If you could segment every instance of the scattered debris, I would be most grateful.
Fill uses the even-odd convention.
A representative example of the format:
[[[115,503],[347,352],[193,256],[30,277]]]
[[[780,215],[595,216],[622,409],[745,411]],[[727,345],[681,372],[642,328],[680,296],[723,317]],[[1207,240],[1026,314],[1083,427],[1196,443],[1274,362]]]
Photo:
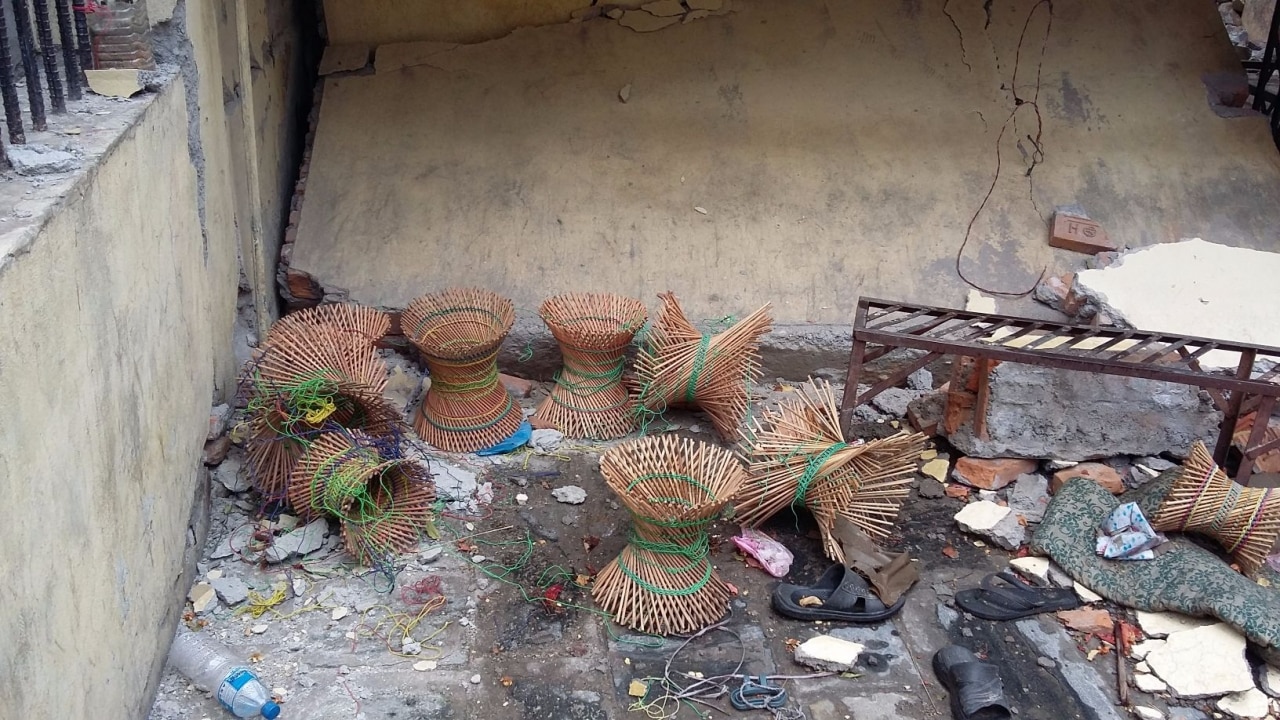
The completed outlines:
[[[1127,489],[1119,473],[1112,467],[1099,463],[1085,462],[1055,473],[1050,484],[1050,492],[1054,494],[1069,480],[1080,477],[1092,480],[1113,494],[1118,495],[1123,493]]]
[[[517,505],[523,506],[527,504],[529,497],[526,493],[519,493],[515,495],[515,498]]]
[[[1018,476],[1008,496],[1008,503],[1011,510],[1029,522],[1041,522],[1050,500],[1049,485],[1048,479],[1036,473],[1031,473]]]
[[[1224,697],[1215,704],[1218,709],[1235,718],[1242,720],[1257,720],[1268,717],[1271,709],[1271,702],[1267,695],[1256,688],[1250,688],[1244,691],[1231,694]]]
[[[214,478],[230,492],[239,493],[247,491],[251,486],[247,472],[243,472],[243,463],[237,455],[229,455],[224,460],[213,472]]]
[[[1022,475],[1035,472],[1037,465],[1036,461],[1008,458],[987,459],[972,457],[963,457],[958,460],[952,472],[953,478],[970,486],[987,490],[998,490],[1012,483]]]
[[[967,486],[959,483],[953,483],[947,485],[944,492],[947,497],[955,499],[967,499],[971,493],[971,489]]]
[[[628,695],[632,697],[643,698],[648,692],[649,685],[642,680],[634,679],[630,681],[628,689]]]
[[[1049,585],[1049,572],[1051,561],[1047,558],[1031,556],[1010,559],[1010,565],[1023,575],[1034,580],[1043,585]]]
[[[413,669],[422,672],[436,669],[437,665],[437,661],[431,660],[424,660],[413,663]]]
[[[552,491],[552,495],[555,500],[561,503],[576,505],[584,503],[587,496],[586,492],[583,488],[573,485],[569,485],[556,488]]]
[[[216,607],[216,594],[215,590],[211,584],[206,582],[200,582],[193,586],[188,594],[188,598],[191,602],[193,611],[197,614],[202,614]]]
[[[1061,611],[1057,613],[1058,618],[1071,629],[1081,632],[1100,635],[1111,633],[1114,626],[1113,619],[1108,611],[1100,609],[1082,608],[1073,610]]]
[[[25,145],[9,144],[4,145],[4,152],[14,170],[19,174],[29,176],[68,172],[75,169],[78,165],[76,156],[68,152],[37,143],[30,143]]]
[[[1165,640],[1159,639],[1150,639],[1130,646],[1130,657],[1139,660],[1143,660],[1152,651],[1161,647],[1165,644]]]
[[[837,672],[846,672],[855,670],[857,661],[864,649],[864,645],[826,635],[822,635],[803,642],[795,648],[794,657],[796,662],[816,669]]]
[[[918,397],[918,393],[900,388],[892,387],[886,389],[872,399],[872,404],[890,417],[901,418],[907,416],[909,404]]]
[[[921,473],[934,479],[939,482],[945,482],[950,465],[949,459],[943,458],[934,458],[925,463],[921,468]]]
[[[618,97],[622,103],[628,103],[631,93],[632,86],[629,82],[619,90]]]
[[[918,489],[920,497],[924,498],[935,499],[944,497],[946,493],[946,486],[942,483],[932,477],[926,477],[921,482]]]
[[[339,606],[341,607],[334,608],[331,613],[331,619],[336,622],[341,620],[348,616],[351,610],[344,606]]]
[[[972,313],[989,314],[996,312],[996,303],[995,299],[987,296],[975,289],[971,289],[968,293],[966,301],[965,310]]]
[[[265,557],[268,562],[276,563],[283,562],[295,556],[305,556],[318,550],[323,546],[325,538],[328,534],[328,521],[324,518],[317,518],[302,528],[296,529],[276,538],[267,549]]]
[[[1015,550],[1020,547],[1025,537],[1025,529],[1009,509],[989,501],[978,501],[967,505],[954,518],[962,530],[987,538],[1006,550]]]
[[[1144,635],[1151,638],[1164,638],[1174,633],[1217,624],[1216,620],[1209,618],[1197,618],[1173,612],[1154,612],[1137,611],[1137,620]]]
[[[537,429],[532,432],[528,442],[529,447],[540,453],[547,454],[555,451],[562,443],[565,437],[563,433],[558,430],[552,429]]]
[[[775,577],[784,577],[789,571],[794,558],[790,550],[771,537],[757,530],[749,528],[743,528],[741,534],[732,538],[734,545],[742,552],[755,559],[767,573]]]
[[[211,580],[211,584],[219,599],[228,606],[235,606],[248,598],[248,587],[241,579],[233,577],[221,577]]]
[[[1147,673],[1138,673],[1134,675],[1134,684],[1140,691],[1151,694],[1161,694],[1168,691],[1168,686],[1155,675]]]
[[[1151,668],[1179,697],[1188,698],[1209,697],[1254,689],[1252,671],[1244,655],[1246,642],[1241,634],[1226,624],[1219,623],[1175,632],[1169,635],[1164,645],[1149,652],[1144,659]]]
[[[1133,714],[1142,720],[1164,720],[1164,714],[1158,710],[1147,706],[1132,706]]]
[[[1261,678],[1260,686],[1262,690],[1273,697],[1280,698],[1280,671],[1270,665],[1266,665],[1262,667],[1260,674]]]
[[[1104,599],[1092,590],[1085,586],[1077,582],[1072,587],[1082,602],[1086,604],[1091,604],[1099,602]]]

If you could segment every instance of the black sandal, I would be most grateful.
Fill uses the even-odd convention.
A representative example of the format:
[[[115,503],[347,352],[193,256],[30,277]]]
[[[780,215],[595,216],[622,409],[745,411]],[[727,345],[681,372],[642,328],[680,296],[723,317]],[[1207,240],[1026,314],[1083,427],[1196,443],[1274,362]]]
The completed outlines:
[[[1012,712],[1004,697],[1002,681],[995,666],[981,661],[967,648],[952,645],[943,648],[934,655],[932,663],[935,674],[949,694],[953,717],[957,720],[1009,720],[1012,716]]]
[[[985,577],[980,588],[961,590],[955,594],[955,603],[962,609],[980,618],[991,620],[1011,620],[1048,612],[1073,609],[1080,606],[1080,601],[1073,589],[1035,587],[1024,582],[1008,569],[999,573]]]
[[[834,564],[810,587],[782,583],[773,591],[772,604],[776,611],[789,617],[802,620],[831,620],[861,623],[874,623],[887,619],[897,613],[905,604],[905,598],[900,598],[892,606],[887,606],[874,594],[866,581],[856,572],[840,564]],[[815,597],[823,603],[819,606],[807,607],[800,604],[803,597]]]

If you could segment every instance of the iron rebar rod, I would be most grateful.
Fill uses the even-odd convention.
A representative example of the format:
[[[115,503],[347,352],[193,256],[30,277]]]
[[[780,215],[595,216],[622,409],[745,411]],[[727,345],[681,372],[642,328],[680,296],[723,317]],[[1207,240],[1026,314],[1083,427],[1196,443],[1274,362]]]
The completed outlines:
[[[0,96],[2,96],[10,143],[15,144],[26,144],[25,131],[23,125],[20,103],[12,70],[13,66],[7,42],[0,42]],[[0,3],[0,38],[8,38],[7,20],[3,11],[3,5]]]
[[[65,97],[59,75],[56,47],[54,43],[48,0],[33,0],[36,24],[40,45],[40,53],[44,65],[52,112],[56,114],[65,114],[67,110]]]
[[[81,71],[75,35],[75,28],[71,10],[70,0],[54,0],[57,15],[60,39],[67,86],[67,98],[74,101],[81,99]]]
[[[86,14],[87,10],[86,3],[90,0],[81,0],[80,4],[73,5],[75,30],[80,59],[81,70],[85,71],[94,68],[93,52]]]
[[[47,120],[39,72],[34,56],[35,50],[30,9],[27,0],[13,0],[13,8],[22,66],[24,70],[33,129],[37,131],[47,130]]]

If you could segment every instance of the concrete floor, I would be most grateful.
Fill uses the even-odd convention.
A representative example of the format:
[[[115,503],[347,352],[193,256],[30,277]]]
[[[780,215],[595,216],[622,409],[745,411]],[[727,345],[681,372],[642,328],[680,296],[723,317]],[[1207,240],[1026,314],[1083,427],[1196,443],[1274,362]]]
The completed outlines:
[[[256,507],[253,493],[215,498],[211,533],[200,570],[240,578],[261,592],[282,581],[298,591],[259,620],[237,615],[236,608],[217,606],[202,633],[224,643],[239,657],[253,657],[266,685],[285,691],[284,718],[433,720],[561,718],[587,720],[630,717],[628,687],[632,679],[659,676],[681,640],[637,636],[597,616],[587,591],[569,587],[563,597],[575,607],[550,612],[538,599],[542,574],[559,566],[571,574],[598,570],[623,547],[627,519],[596,469],[601,446],[572,444],[549,456],[512,455],[488,460],[471,456],[433,454],[433,461],[471,469],[494,487],[493,501],[471,518],[443,517],[437,521],[446,551],[431,564],[409,554],[397,562],[397,589],[389,593],[383,578],[356,565],[336,544],[289,566],[260,565],[251,558],[210,558],[225,536],[245,524]],[[908,592],[905,609],[889,622],[871,626],[805,623],[778,617],[768,605],[774,579],[745,564],[726,539],[737,530],[729,523],[716,524],[714,559],[721,574],[741,591],[728,626],[737,636],[719,631],[698,639],[681,652],[672,668],[709,674],[733,672],[740,660],[746,673],[804,674],[812,671],[792,661],[786,642],[828,633],[867,645],[857,676],[789,681],[792,706],[803,709],[810,720],[930,720],[949,716],[948,700],[928,667],[934,651],[949,643],[963,644],[999,664],[1008,696],[1023,720],[1118,720],[1127,713],[1114,705],[1114,663],[1108,654],[1091,663],[1051,615],[1014,623],[987,622],[956,611],[949,600],[958,589],[976,586],[984,575],[1006,566],[1008,554],[958,533],[952,518],[962,501],[912,495],[903,512],[893,542],[920,561],[922,580]],[[411,634],[425,645],[421,657],[398,656],[372,630],[388,633],[388,614],[411,612],[403,588],[430,576],[440,579],[446,605],[426,615]],[[149,720],[190,720],[225,717],[214,702],[170,669],[165,675]],[[783,515],[767,528],[796,554],[789,580],[815,578],[827,565],[810,520]],[[679,433],[707,441],[705,418],[677,413],[670,418]],[[587,491],[587,503],[575,507],[553,501],[551,488],[576,483]],[[1135,693],[1134,703],[1163,708],[1163,699]],[[503,582],[481,568],[516,567]],[[775,402],[783,393],[761,388],[756,402]],[[437,659],[434,669],[414,670],[421,659]],[[587,550],[583,537],[598,536],[600,545]],[[335,622],[332,610],[344,607],[351,613]],[[521,491],[531,498],[524,507],[514,501]],[[954,559],[942,554],[947,545],[959,551]],[[460,550],[459,538],[476,546]]]
[[[730,14],[640,34],[607,19],[524,30],[476,45],[421,44],[381,47],[373,70],[327,77],[292,266],[360,302],[398,309],[418,294],[453,284],[500,289],[528,316],[546,295],[571,290],[610,290],[652,300],[656,291],[675,290],[694,317],[715,318],[773,302],[777,321],[800,335],[846,324],[861,294],[959,306],[968,290],[954,269],[966,226],[991,186],[999,147],[1002,172],[963,255],[968,277],[995,290],[1026,291],[1042,272],[1078,269],[1084,257],[1046,247],[1046,222],[1055,205],[1080,204],[1122,244],[1138,246],[1196,236],[1227,244],[1274,250],[1280,210],[1280,163],[1263,118],[1220,119],[1206,104],[1202,73],[1240,70],[1213,4],[1194,0],[1059,0],[1051,6],[1023,0],[990,4],[863,0],[774,3],[738,0]],[[1042,122],[1041,162],[1028,179],[1038,115]],[[1017,99],[1039,102],[1023,105],[996,144]],[[1000,300],[1000,310],[1019,311],[1032,303]],[[847,332],[820,341],[846,348]]]

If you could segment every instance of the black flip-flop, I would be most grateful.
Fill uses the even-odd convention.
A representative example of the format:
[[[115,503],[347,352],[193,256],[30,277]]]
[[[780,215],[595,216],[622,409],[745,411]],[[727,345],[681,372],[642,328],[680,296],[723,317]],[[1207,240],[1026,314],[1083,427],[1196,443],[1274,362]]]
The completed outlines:
[[[949,694],[953,717],[957,720],[1009,720],[1013,714],[1004,697],[1002,681],[995,666],[981,661],[967,648],[953,645],[942,648],[934,655],[932,663],[935,674]]]
[[[887,606],[876,596],[867,583],[858,573],[840,564],[833,564],[813,586],[803,586],[781,583],[773,592],[772,603],[775,610],[781,614],[800,620],[831,620],[861,623],[873,623],[882,621],[896,614],[905,605],[905,598],[901,598],[891,606]],[[822,602],[822,606],[808,607],[800,605],[800,600],[806,596],[819,598]]]
[[[955,594],[955,603],[962,609],[980,618],[991,620],[1011,620],[1048,612],[1073,609],[1080,606],[1080,600],[1072,589],[1037,587],[1027,584],[1007,569],[999,573],[985,577],[980,588],[964,589]]]

